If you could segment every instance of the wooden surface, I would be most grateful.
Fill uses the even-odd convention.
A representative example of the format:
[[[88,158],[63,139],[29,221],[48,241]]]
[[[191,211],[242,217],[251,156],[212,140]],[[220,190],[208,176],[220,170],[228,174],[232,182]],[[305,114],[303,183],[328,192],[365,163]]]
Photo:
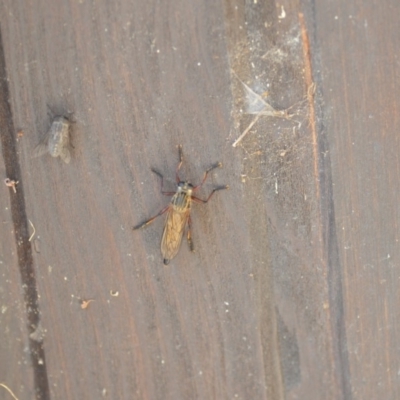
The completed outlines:
[[[399,217],[400,147],[398,30],[400,5],[396,0],[344,1],[180,1],[4,1],[0,5],[1,50],[0,73],[1,177],[17,180],[17,194],[1,183],[0,282],[0,382],[10,388],[18,399],[400,399]],[[163,216],[141,232],[131,228],[161,210],[170,201],[160,193],[160,182],[151,167],[165,174],[167,190],[174,190],[178,143],[183,145],[185,159],[181,175],[196,185],[207,167],[220,160],[224,167],[213,172],[199,195],[204,199],[215,185],[230,184],[230,190],[217,193],[207,205],[193,205],[194,255],[184,241],[179,255],[167,266],[163,266],[160,251]],[[33,160],[31,152],[51,123],[51,114],[72,114],[75,122],[72,128],[72,159],[69,165],[47,155]],[[12,399],[10,392],[0,385],[0,399]],[[81,302],[92,299],[86,309]]]

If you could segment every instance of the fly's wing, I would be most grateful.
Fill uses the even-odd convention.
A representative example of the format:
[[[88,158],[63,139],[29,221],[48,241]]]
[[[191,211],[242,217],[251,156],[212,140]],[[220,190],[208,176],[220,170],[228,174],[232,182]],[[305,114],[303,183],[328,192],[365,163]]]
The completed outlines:
[[[49,133],[46,133],[41,139],[39,143],[35,148],[33,152],[33,156],[34,158],[39,157],[47,153],[48,151]]]
[[[71,156],[70,152],[68,148],[63,148],[60,153],[60,156],[63,161],[68,164],[69,162],[70,164]]]
[[[63,159],[68,159],[68,153],[63,150],[68,147],[69,143],[69,122],[62,117],[57,117],[52,123],[49,133],[48,151],[52,157],[57,157],[59,156]]]
[[[182,212],[178,212],[171,207],[167,215],[166,221],[162,238],[161,246],[161,250],[164,261],[164,264],[168,264],[170,260],[175,257],[179,250],[185,228],[189,216],[190,210]]]

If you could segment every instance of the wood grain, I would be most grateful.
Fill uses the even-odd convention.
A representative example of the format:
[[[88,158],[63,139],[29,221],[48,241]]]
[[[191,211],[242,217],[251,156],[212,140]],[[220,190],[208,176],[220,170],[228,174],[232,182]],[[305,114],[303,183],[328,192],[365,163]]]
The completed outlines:
[[[0,5],[3,65],[2,81],[7,93],[0,99],[2,152],[0,170],[5,178],[13,170],[21,183],[18,201],[4,184],[1,199],[1,252],[2,268],[0,329],[5,340],[0,344],[0,378],[20,399],[43,399],[395,399],[399,397],[398,227],[399,215],[398,62],[397,5],[394,0],[360,2],[339,0],[328,2],[264,1],[95,1],[5,1]],[[184,158],[181,177],[197,185],[206,169],[220,160],[224,168],[213,171],[200,196],[205,199],[215,185],[229,184],[230,190],[216,193],[207,205],[193,205],[193,240],[196,251],[193,255],[185,243],[170,265],[164,267],[160,250],[163,216],[145,229],[133,232],[131,228],[161,210],[171,200],[160,193],[160,183],[152,168],[166,176],[166,190],[174,191],[178,144],[183,144]],[[48,155],[32,159],[33,150],[55,115],[73,114],[72,157],[69,165]],[[24,254],[32,257],[32,280],[28,282],[37,294],[37,322],[31,327],[24,277]],[[40,343],[43,354],[41,368],[35,366],[33,343]],[[18,226],[22,227],[23,254],[18,248]],[[37,231],[30,242],[30,220]],[[43,338],[32,340],[38,326]]]

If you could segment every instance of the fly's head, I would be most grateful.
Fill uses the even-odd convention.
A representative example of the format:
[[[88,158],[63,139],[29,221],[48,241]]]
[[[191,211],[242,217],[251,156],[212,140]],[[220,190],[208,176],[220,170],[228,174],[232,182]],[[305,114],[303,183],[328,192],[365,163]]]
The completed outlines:
[[[62,116],[60,115],[61,116],[56,116],[53,120],[53,122],[60,122],[60,123],[69,125],[71,124],[71,120],[67,117],[66,116]]]
[[[185,194],[190,197],[192,196],[193,189],[193,185],[188,182],[186,182],[182,181],[178,183],[178,187],[177,192]]]

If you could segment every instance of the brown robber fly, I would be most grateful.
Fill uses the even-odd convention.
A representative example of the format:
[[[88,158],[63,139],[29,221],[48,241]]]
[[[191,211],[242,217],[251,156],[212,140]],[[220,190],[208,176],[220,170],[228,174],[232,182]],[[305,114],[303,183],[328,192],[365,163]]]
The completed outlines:
[[[143,228],[153,222],[159,216],[168,211],[165,223],[161,244],[161,250],[164,264],[167,265],[178,253],[186,226],[188,224],[187,235],[187,240],[191,251],[194,251],[194,248],[191,236],[191,220],[190,213],[192,201],[203,204],[207,203],[215,192],[220,190],[229,189],[228,185],[218,187],[214,188],[206,200],[203,200],[193,196],[193,193],[199,189],[204,183],[209,173],[216,168],[221,167],[222,163],[216,163],[205,171],[203,178],[200,184],[193,186],[190,182],[182,181],[179,177],[179,171],[182,165],[183,161],[182,145],[179,145],[179,163],[176,170],[177,192],[163,192],[163,177],[158,171],[151,170],[161,178],[161,192],[165,195],[173,196],[169,204],[156,215],[148,220],[133,228],[135,230]]]

